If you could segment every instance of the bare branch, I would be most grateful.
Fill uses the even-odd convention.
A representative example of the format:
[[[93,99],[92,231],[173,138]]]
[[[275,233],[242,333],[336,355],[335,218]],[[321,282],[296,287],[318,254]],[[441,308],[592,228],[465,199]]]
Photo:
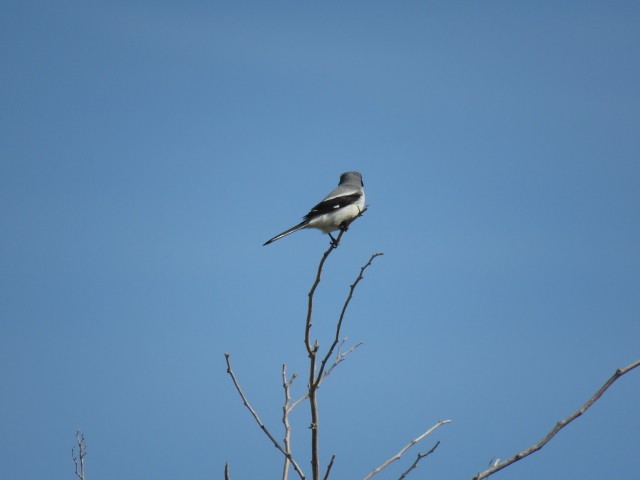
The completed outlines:
[[[72,448],[72,458],[74,462],[75,466],[75,474],[79,480],[85,480],[85,468],[84,459],[86,455],[87,449],[85,441],[84,434],[79,430],[77,430],[76,435],[76,441],[78,449],[78,453],[75,452],[75,448]]]
[[[290,405],[291,399],[290,388],[297,375],[294,372],[289,380],[287,380],[286,368],[286,364],[282,364],[282,378],[284,394],[283,414],[282,419],[285,430],[284,447],[286,454],[283,469],[282,479],[287,480],[288,476],[290,463],[289,458],[291,455],[290,439],[291,431],[289,420],[289,414],[291,410]]]
[[[314,480],[319,480],[320,472],[317,429],[318,421],[318,412],[316,400],[316,392],[321,380],[325,378],[337,364],[341,363],[347,355],[359,345],[342,354],[338,353],[334,364],[323,374],[328,359],[323,360],[321,373],[316,377],[316,361],[319,345],[317,341],[312,344],[310,338],[310,332],[312,324],[313,300],[314,294],[320,282],[323,266],[331,252],[337,248],[343,235],[354,220],[363,215],[367,208],[366,207],[353,219],[341,226],[339,234],[335,240],[331,235],[331,244],[322,256],[314,282],[308,295],[308,308],[305,329],[305,345],[310,361],[308,389],[308,394],[291,405],[290,387],[296,376],[294,373],[289,381],[286,375],[286,365],[282,366],[283,387],[285,396],[282,421],[285,429],[284,447],[277,441],[261,420],[249,403],[231,367],[230,354],[225,352],[227,370],[244,404],[250,412],[260,427],[274,445],[285,456],[282,478],[287,480],[290,464],[294,467],[300,478],[304,480],[305,476],[299,466],[292,457],[290,441],[291,429],[289,422],[289,413],[306,398],[310,400],[312,440],[312,470]],[[328,466],[325,478],[329,475],[335,456],[333,456]],[[225,478],[228,474],[228,465],[225,465]],[[345,307],[340,318],[340,324],[344,315]],[[333,343],[330,354],[335,347],[336,342]],[[362,270],[360,276],[356,283],[360,280],[362,275]],[[353,285],[349,299],[353,293]]]
[[[289,411],[291,411],[300,404],[300,403],[309,398],[308,392],[307,394],[305,394],[297,400],[291,404]]]
[[[313,352],[309,337],[312,324],[313,299],[315,291],[320,283],[323,266],[331,252],[338,247],[343,235],[347,230],[351,223],[361,216],[367,211],[368,207],[366,207],[359,213],[360,214],[342,227],[336,239],[330,243],[330,247],[325,251],[319,264],[315,280],[308,294],[308,307],[305,334],[305,343],[309,357]]]
[[[336,355],[335,360],[331,367],[325,371],[318,385],[322,384],[323,380],[329,375],[338,364],[345,360],[348,355],[364,343],[361,342],[349,348],[346,352],[341,353],[339,348]],[[290,412],[302,402],[309,397],[308,392],[301,397],[290,405],[289,412]],[[341,343],[341,346],[344,342],[344,339]]]
[[[623,375],[634,369],[640,365],[640,359],[624,368],[617,370],[589,400],[576,411],[564,419],[558,422],[547,434],[543,439],[529,448],[518,453],[503,462],[499,462],[490,468],[472,477],[472,480],[480,480],[488,477],[498,471],[534,453],[542,448],[547,443],[563,428],[582,414],[595,403],[614,382]]]
[[[305,345],[309,356],[311,357],[314,352],[310,342],[310,331],[312,324],[313,301],[315,292],[320,282],[324,264],[329,256],[337,247],[345,231],[341,229],[334,243],[333,240],[328,248],[324,253],[319,264],[314,282],[308,294],[308,304],[305,333]]]
[[[227,367],[227,372],[230,376],[243,402],[263,431],[275,446],[291,463],[301,479],[305,480],[305,476],[297,463],[290,454],[283,448],[266,427],[248,401],[238,382],[236,377],[231,367],[230,360],[230,354],[225,352],[225,356]]]
[[[434,452],[439,445],[441,441],[437,441],[437,443],[427,452],[423,454],[419,452],[417,455],[417,457],[410,467],[404,472],[402,474],[399,478],[399,480],[405,479],[411,471],[417,468],[419,462],[424,458],[428,456]]]
[[[322,361],[316,380],[315,381],[317,387],[323,377],[323,373],[326,365],[333,352],[338,344],[340,335],[341,328],[346,311],[354,294],[355,289],[360,281],[364,278],[363,274],[368,267],[371,266],[375,258],[383,255],[382,251],[371,255],[369,260],[360,270],[360,272],[353,284],[351,284],[349,293],[341,311],[336,328],[336,332],[334,340],[326,355]]]
[[[323,478],[323,480],[328,480],[330,473],[332,467],[335,459],[335,454],[333,454],[327,467],[327,469]]]
[[[323,266],[331,252],[338,247],[343,234],[347,231],[350,224],[367,210],[366,206],[360,214],[341,228],[339,234],[334,241],[333,237],[329,248],[325,252],[320,261],[315,279],[308,295],[308,306],[305,330],[305,345],[309,359],[308,396],[309,400],[311,417],[311,450],[312,478],[316,480],[320,478],[319,442],[318,431],[318,413],[316,393],[323,375],[324,369],[338,342],[340,330],[346,309],[353,295],[353,291],[361,279],[364,271],[372,262],[374,258],[383,254],[379,253],[373,254],[369,261],[361,270],[359,276],[351,287],[350,292],[341,313],[336,331],[336,337],[325,357],[322,361],[320,369],[316,376],[317,354],[319,347],[317,340],[312,347],[310,339],[310,332],[312,325],[313,302],[315,292],[320,282]]]
[[[340,348],[344,341],[344,339],[340,345],[336,354],[334,362],[331,367],[326,370],[319,379],[318,384],[319,386],[325,378],[330,374],[337,365],[344,361],[346,357],[356,349],[362,345],[363,345],[363,342],[359,342],[359,343],[351,347],[343,353],[340,352]]]
[[[438,428],[442,425],[446,424],[451,422],[451,420],[441,420],[418,437],[412,440],[395,455],[387,460],[382,464],[376,468],[363,479],[368,480],[379,473],[388,466],[395,461],[401,458],[401,457],[407,450],[420,441],[429,435]]]
[[[339,234],[336,239],[331,242],[330,247],[326,250],[321,259],[318,268],[315,280],[308,294],[308,305],[305,329],[305,346],[309,359],[308,396],[310,404],[311,422],[310,426],[311,432],[311,451],[312,479],[319,480],[320,471],[318,429],[318,410],[316,400],[316,396],[317,386],[315,377],[317,353],[319,346],[317,340],[312,347],[310,339],[310,333],[312,325],[312,318],[314,294],[320,282],[323,266],[331,252],[336,249],[346,229],[341,229]]]
[[[226,464],[225,462],[224,476],[225,480],[230,480],[229,470],[229,466],[228,461]]]

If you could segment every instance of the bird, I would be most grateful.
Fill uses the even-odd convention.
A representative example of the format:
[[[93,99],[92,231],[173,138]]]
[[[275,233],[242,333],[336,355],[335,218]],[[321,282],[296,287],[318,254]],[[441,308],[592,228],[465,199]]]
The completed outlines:
[[[365,199],[364,186],[361,173],[353,171],[341,174],[338,186],[327,195],[321,202],[316,205],[303,217],[303,221],[297,225],[282,232],[265,242],[264,246],[300,230],[308,228],[317,228],[328,234],[335,244],[335,240],[330,233],[345,227],[365,210]]]

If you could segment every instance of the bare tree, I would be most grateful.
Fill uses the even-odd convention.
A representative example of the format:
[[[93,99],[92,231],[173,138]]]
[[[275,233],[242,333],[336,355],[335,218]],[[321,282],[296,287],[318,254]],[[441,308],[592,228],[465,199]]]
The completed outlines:
[[[282,365],[281,373],[284,398],[282,409],[282,422],[284,429],[284,436],[282,444],[276,440],[274,436],[265,425],[247,399],[231,366],[230,353],[225,353],[227,370],[244,404],[265,434],[284,457],[282,479],[287,480],[290,469],[294,470],[300,479],[305,480],[306,476],[292,452],[291,437],[290,414],[299,405],[308,400],[311,432],[310,447],[312,472],[310,477],[314,480],[328,480],[336,457],[332,455],[322,475],[320,459],[320,429],[317,397],[319,387],[329,374],[351,353],[361,345],[361,342],[342,352],[345,341],[341,339],[341,330],[345,316],[357,286],[364,277],[365,272],[382,253],[374,253],[361,268],[359,274],[351,285],[337,320],[333,340],[326,352],[321,354],[319,341],[311,341],[312,336],[314,296],[320,283],[325,263],[331,254],[339,245],[346,228],[345,227],[324,253],[319,263],[314,281],[309,292],[304,337],[304,342],[309,362],[306,391],[299,399],[292,401],[291,391],[292,385],[297,377],[297,373],[287,376],[286,364]],[[617,370],[593,396],[575,412],[557,423],[547,435],[537,443],[502,462],[497,458],[488,469],[475,475],[472,480],[484,479],[541,449],[548,442],[563,428],[582,414],[601,397],[608,388],[619,378],[640,365],[640,360]],[[371,471],[363,480],[369,480],[402,457],[409,449],[428,436],[441,426],[451,422],[449,419],[439,421],[407,444],[396,454]],[[419,452],[413,462],[400,476],[399,480],[405,479],[410,473],[416,469],[420,461],[433,453],[439,445],[439,441],[426,453]],[[225,467],[225,480],[230,480],[228,463]]]
[[[342,326],[351,301],[358,284],[363,280],[365,272],[382,253],[373,253],[365,264],[361,267],[358,275],[351,285],[338,317],[332,342],[324,353],[320,353],[320,345],[317,339],[312,341],[313,312],[315,293],[320,283],[325,263],[333,251],[339,246],[343,235],[347,229],[346,225],[324,253],[319,263],[308,297],[304,337],[304,343],[309,361],[306,392],[294,402],[291,397],[291,387],[297,376],[295,372],[288,378],[286,371],[286,364],[282,365],[281,375],[284,394],[282,421],[284,429],[283,443],[279,442],[264,424],[246,397],[231,366],[230,353],[225,353],[227,370],[245,406],[274,446],[282,453],[284,460],[282,479],[287,480],[291,466],[300,479],[306,479],[305,474],[293,456],[291,442],[291,427],[288,419],[292,411],[303,402],[308,401],[309,407],[311,438],[310,442],[311,464],[312,471],[311,476],[312,480],[328,479],[336,457],[332,455],[323,473],[320,460],[320,428],[317,396],[319,387],[331,372],[350,354],[362,344],[359,343],[343,351],[345,341],[341,337]],[[397,454],[372,471],[366,478],[369,479],[400,458],[410,448],[442,425],[450,422],[450,420],[442,420],[410,442]],[[405,472],[404,476],[416,467],[419,461],[434,451],[435,447],[425,454],[419,454],[413,465]],[[225,478],[229,478],[228,464],[225,468]]]

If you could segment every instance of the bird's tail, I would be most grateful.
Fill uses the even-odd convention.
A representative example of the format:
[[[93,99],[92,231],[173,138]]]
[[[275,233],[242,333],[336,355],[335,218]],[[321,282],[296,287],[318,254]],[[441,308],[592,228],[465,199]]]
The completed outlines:
[[[299,224],[275,236],[264,243],[263,246],[265,246],[290,234],[302,229],[307,228],[309,222],[305,221],[304,221]]]

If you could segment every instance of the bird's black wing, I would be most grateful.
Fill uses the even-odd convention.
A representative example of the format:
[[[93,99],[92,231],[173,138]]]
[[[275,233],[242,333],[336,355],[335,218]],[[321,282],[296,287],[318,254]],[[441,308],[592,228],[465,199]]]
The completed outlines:
[[[324,200],[312,208],[304,217],[304,221],[308,221],[321,215],[335,211],[357,202],[362,195],[363,194],[357,192],[352,194],[340,196]]]

